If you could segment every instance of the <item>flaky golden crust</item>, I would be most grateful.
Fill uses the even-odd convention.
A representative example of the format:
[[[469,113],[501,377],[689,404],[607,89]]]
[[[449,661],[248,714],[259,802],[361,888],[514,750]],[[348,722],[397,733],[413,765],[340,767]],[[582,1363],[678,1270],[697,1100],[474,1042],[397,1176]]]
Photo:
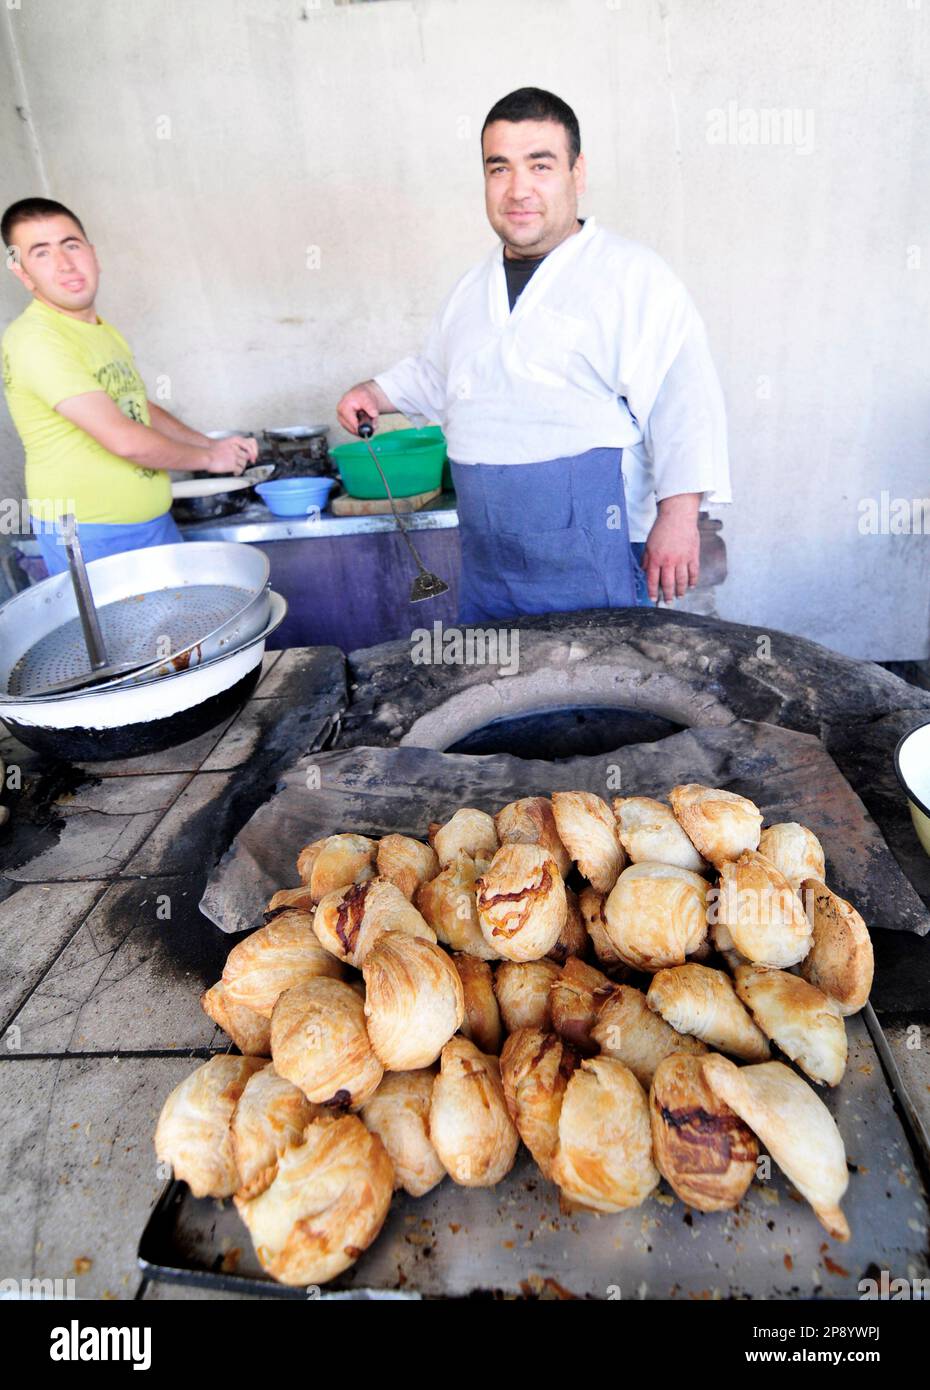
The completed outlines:
[[[553,948],[565,923],[567,908],[565,885],[554,859],[542,847],[526,844],[509,844],[498,850],[486,871],[476,880],[476,903],[480,928],[487,943],[506,960],[527,961],[542,958]]]
[[[551,1027],[550,1012],[550,987],[560,976],[560,967],[549,959],[526,962],[502,962],[494,973],[494,987],[505,1031],[509,1033],[525,1026],[546,1030]]]
[[[607,933],[605,911],[607,896],[588,885],[578,895],[579,909],[595,954],[601,966],[613,976],[622,978],[629,973],[629,968],[616,950]]]
[[[374,862],[377,846],[375,841],[358,834],[335,834],[306,846],[298,857],[297,868],[302,883],[309,885],[313,901],[318,902],[329,893],[373,877],[375,873]]]
[[[377,874],[395,884],[408,900],[413,901],[416,890],[439,873],[439,862],[435,852],[430,846],[405,835],[390,834],[383,837],[378,844],[376,864]]]
[[[324,1284],[349,1267],[377,1236],[387,1215],[394,1187],[393,1167],[383,1144],[356,1116],[345,1116],[328,1123],[317,1121],[308,1125],[302,1143],[288,1148],[279,1159],[273,1180],[259,1195],[238,1194],[235,1204],[251,1235],[260,1263],[276,1279],[288,1285]]]
[[[371,1046],[366,1026],[364,1001],[356,990],[342,981],[319,977],[284,993],[276,1004],[272,1019],[272,1056],[276,1072],[301,1089],[308,1099],[316,1103],[357,1109],[374,1093],[382,1079],[383,1068]]]
[[[502,1021],[494,986],[494,975],[488,962],[464,952],[457,952],[452,958],[461,980],[464,993],[465,1015],[460,1031],[476,1045],[481,1052],[495,1055],[500,1052],[502,1033]]]
[[[591,1029],[601,1005],[613,990],[612,982],[599,971],[576,958],[570,958],[552,982],[549,1001],[552,1025],[556,1032],[580,1054],[587,1055],[597,1052],[597,1044],[591,1039]]]
[[[281,889],[272,896],[263,914],[267,922],[283,911],[294,910],[312,914],[315,906],[309,886],[302,885],[295,888]]]
[[[827,888],[825,884],[812,878],[801,881],[801,892],[812,927],[811,949],[801,963],[801,973],[806,980],[819,988],[836,1002],[842,1015],[849,1016],[859,1011],[867,1002],[872,984],[874,968],[873,948],[869,932],[861,916],[852,905]]]
[[[364,960],[362,971],[366,987],[364,1010],[370,1042],[383,1067],[390,1071],[411,1071],[431,1065],[464,1020],[464,993],[460,977],[450,957],[434,942],[397,932],[386,932],[380,936]]]
[[[200,1003],[205,1012],[232,1040],[242,1054],[270,1058],[270,1020],[245,1006],[237,1004],[231,1000],[221,980],[200,996]]]
[[[568,1080],[578,1062],[574,1054],[555,1034],[532,1028],[521,1028],[512,1033],[505,1042],[501,1057],[501,1077],[506,1104],[520,1136],[545,1177],[550,1177],[552,1163],[558,1143],[558,1126],[562,1103]]]
[[[616,822],[610,807],[601,797],[586,791],[553,792],[551,800],[557,831],[569,854],[590,884],[600,892],[610,892],[626,862],[626,856],[617,836]]]
[[[243,1005],[265,1018],[270,1018],[276,1001],[282,992],[318,975],[341,979],[345,972],[340,964],[320,944],[313,926],[314,919],[308,914],[288,910],[278,915],[266,926],[257,930],[234,947],[227,959],[222,978],[227,997],[233,1003]]]
[[[175,1178],[186,1182],[195,1197],[225,1197],[231,1195],[241,1186],[233,1148],[231,1129],[233,1113],[249,1078],[268,1063],[264,1059],[226,1054],[214,1057],[187,1076],[169,1095],[163,1105],[155,1132],[155,1151],[160,1162],[171,1164]]]
[[[476,902],[476,862],[462,850],[436,877],[419,888],[413,901],[441,943],[456,951],[461,951],[485,960],[499,959],[499,953],[486,941],[479,924]]]
[[[680,964],[703,944],[707,929],[707,882],[700,874],[674,866],[639,862],[624,870],[604,905],[604,918],[610,941],[621,958],[634,969],[652,971]]]
[[[819,840],[809,829],[796,822],[786,822],[769,826],[762,831],[757,851],[770,861],[787,880],[794,891],[798,890],[803,879],[811,877],[823,882],[825,875],[825,865],[824,852]]]
[[[335,957],[359,969],[381,935],[388,931],[400,932],[435,942],[435,934],[416,907],[408,900],[396,885],[385,879],[376,878],[335,891],[320,902],[314,918],[314,929],[321,946]]]
[[[494,818],[500,844],[517,843],[537,844],[549,852],[556,862],[563,877],[568,874],[572,864],[572,858],[559,836],[551,801],[544,796],[522,798],[510,803],[499,811]]]
[[[651,1085],[657,1068],[666,1057],[676,1054],[703,1055],[707,1052],[706,1044],[695,1038],[679,1033],[660,1016],[648,1007],[646,996],[641,990],[622,984],[613,987],[600,1004],[590,1032],[591,1043],[600,1048],[602,1053],[624,1063],[646,1090]]]
[[[847,1040],[842,1016],[837,1005],[821,990],[798,976],[779,970],[763,970],[750,966],[741,966],[736,969],[734,982],[737,993],[763,1032],[814,1081],[836,1086],[842,1078],[847,1061]]]
[[[783,875],[760,853],[747,851],[722,866],[715,908],[717,920],[728,929],[735,948],[752,963],[771,969],[785,969],[802,961],[810,949],[812,931],[800,900]]]
[[[454,861],[460,852],[466,853],[473,859],[489,860],[500,846],[493,817],[486,812],[473,808],[459,808],[446,824],[431,823],[429,829],[429,840],[437,855],[440,865],[444,867]]]
[[[642,862],[665,863],[700,873],[707,869],[705,861],[691,842],[669,806],[653,798],[634,796],[613,798],[613,807],[617,824],[618,837],[631,863]]]
[[[272,1179],[277,1158],[284,1149],[301,1141],[306,1127],[320,1112],[320,1107],[310,1103],[298,1088],[278,1075],[270,1063],[250,1076],[233,1113],[231,1128],[233,1150],[241,1187],[247,1187],[255,1196]]]
[[[662,1175],[682,1200],[699,1211],[710,1212],[737,1207],[753,1179],[760,1147],[748,1126],[707,1086],[699,1057],[678,1053],[662,1059],[656,1071],[649,1097],[655,1161]]]
[[[494,1186],[511,1170],[519,1143],[519,1136],[508,1111],[503,1092],[498,1059],[481,1053],[468,1039],[457,1035],[447,1043],[442,1053],[439,1075],[435,1078],[430,1115],[430,1137],[440,1159],[453,1180],[460,1185],[479,1187]]]
[[[654,976],[646,996],[648,1006],[663,1017],[676,1031],[699,1038],[711,1047],[740,1057],[748,1061],[766,1060],[770,1054],[767,1041],[738,997],[731,981],[725,973],[693,962],[682,966],[660,971]]]
[[[735,793],[698,784],[682,784],[670,789],[669,798],[674,814],[685,833],[701,855],[719,869],[724,862],[737,858],[744,850],[757,848],[761,832],[762,814],[752,801]]]
[[[551,1166],[551,1176],[568,1199],[599,1211],[616,1212],[640,1205],[660,1182],[652,1157],[652,1141],[647,1096],[630,1070],[612,1058],[599,1057],[584,1060],[568,1081],[560,1113],[557,1150]]]
[[[771,1062],[739,1068],[723,1056],[711,1055],[701,1061],[704,1077],[714,1094],[731,1107],[758,1137],[771,1156],[814,1209],[822,1225],[836,1240],[849,1240],[849,1227],[839,1205],[849,1181],[844,1144],[832,1116],[808,1083],[781,1062]]]
[[[584,955],[588,949],[589,935],[581,912],[578,895],[566,886],[566,918],[559,936],[554,946],[548,953],[548,958],[561,966],[571,957]]]
[[[429,1137],[429,1118],[436,1067],[421,1070],[386,1074],[374,1096],[362,1107],[361,1116],[368,1128],[380,1138],[393,1164],[395,1175],[395,1188],[402,1188],[413,1197],[423,1196],[437,1185],[447,1174]]]

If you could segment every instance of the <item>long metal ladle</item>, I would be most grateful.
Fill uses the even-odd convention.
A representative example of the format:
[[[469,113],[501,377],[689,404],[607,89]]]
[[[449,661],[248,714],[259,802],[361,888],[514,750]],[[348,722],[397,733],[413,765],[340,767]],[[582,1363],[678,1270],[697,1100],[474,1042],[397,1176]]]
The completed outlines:
[[[430,572],[425,568],[396,507],[386,478],[376,453],[370,442],[374,432],[374,424],[371,417],[364,410],[357,411],[358,436],[365,441],[383,483],[395,520],[416,563],[419,572],[412,585],[410,597],[410,602],[417,602],[438,596],[448,591],[449,585],[438,576]]]

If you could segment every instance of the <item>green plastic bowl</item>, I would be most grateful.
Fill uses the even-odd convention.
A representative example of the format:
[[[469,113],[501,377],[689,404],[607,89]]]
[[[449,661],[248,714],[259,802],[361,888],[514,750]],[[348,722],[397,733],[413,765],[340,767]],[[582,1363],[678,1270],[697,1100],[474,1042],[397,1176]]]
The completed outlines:
[[[440,426],[430,426],[426,428],[391,431],[375,435],[371,441],[394,497],[406,497],[440,488],[446,456],[446,444]],[[365,441],[337,445],[331,451],[346,491],[350,496],[361,499],[384,499],[386,493]]]

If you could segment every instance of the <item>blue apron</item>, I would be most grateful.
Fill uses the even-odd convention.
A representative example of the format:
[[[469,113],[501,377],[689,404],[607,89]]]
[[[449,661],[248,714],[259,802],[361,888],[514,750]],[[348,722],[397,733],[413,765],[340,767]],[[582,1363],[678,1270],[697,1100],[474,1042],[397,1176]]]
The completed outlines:
[[[183,542],[184,538],[169,511],[147,522],[122,524],[98,523],[79,523],[78,532],[85,562],[130,550]],[[50,576],[66,571],[68,567],[67,555],[61,542],[54,522],[45,522],[30,516],[32,531]]]
[[[529,614],[636,606],[637,596],[621,468],[621,451],[615,448],[595,448],[580,455],[527,464],[451,464],[457,503],[462,558],[459,621],[473,623]]]

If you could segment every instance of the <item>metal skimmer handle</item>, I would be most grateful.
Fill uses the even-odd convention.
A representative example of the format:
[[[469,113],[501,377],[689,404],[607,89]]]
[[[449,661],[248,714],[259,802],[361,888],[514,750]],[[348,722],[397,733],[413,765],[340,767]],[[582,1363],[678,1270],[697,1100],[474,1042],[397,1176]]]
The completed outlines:
[[[67,554],[68,562],[84,638],[92,670],[96,671],[108,664],[107,654],[89,581],[73,514],[66,514],[58,518],[58,529]]]

